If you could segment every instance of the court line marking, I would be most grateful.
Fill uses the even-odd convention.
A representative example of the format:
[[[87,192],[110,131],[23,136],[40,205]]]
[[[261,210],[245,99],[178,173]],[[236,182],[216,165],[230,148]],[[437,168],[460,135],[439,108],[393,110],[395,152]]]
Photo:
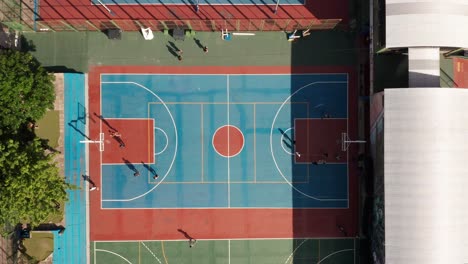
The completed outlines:
[[[102,73],[99,75],[103,76],[108,75],[112,76],[113,75],[144,75],[142,76],[148,75],[155,76],[174,75],[178,75],[183,76],[187,75],[204,76],[221,76],[228,75],[224,73],[220,74],[195,73]],[[334,75],[338,76],[343,75],[349,75],[346,73],[283,73],[277,74],[273,73],[261,73],[257,74],[253,73],[229,73],[229,75],[234,76],[242,76],[246,75],[251,76],[285,76],[300,75],[298,76],[305,75]]]
[[[154,127],[154,130],[158,130],[162,132],[164,135],[166,139],[166,144],[164,148],[162,148],[164,149],[154,154],[155,156],[158,155],[162,154],[167,148],[169,144],[169,141],[168,136],[164,130],[158,127]]]
[[[93,246],[94,250],[94,254],[93,252],[94,258],[94,263],[92,264],[96,264],[97,259],[96,254],[96,241],[93,241],[94,247]]]
[[[95,254],[96,256],[96,252],[103,252],[107,253],[112,254],[119,257],[125,261],[130,264],[132,264],[132,262],[131,262],[127,259],[119,254],[116,253],[112,251],[101,249],[95,249]]]
[[[229,238],[228,243],[228,263],[230,264],[231,262],[231,241]]]
[[[330,254],[324,257],[323,259],[319,260],[320,261],[316,263],[319,264],[326,259],[334,255],[344,252],[350,251],[354,251],[354,249],[344,249],[342,250],[341,250],[333,252]]]
[[[165,5],[163,4],[158,4],[159,1],[155,1],[154,3],[137,3],[139,2],[131,3],[116,3],[112,2],[108,3],[104,2],[105,5],[114,6],[123,6],[140,5],[144,6],[145,5],[154,5],[162,7]],[[227,3],[201,3],[198,5],[202,7],[205,6],[207,7],[212,6],[233,6],[233,4]],[[237,4],[234,4],[234,6],[254,6],[263,5],[260,3],[241,3]],[[281,4],[281,6],[305,6],[305,4],[306,0],[304,0],[304,3],[295,3]],[[170,5],[179,6],[187,6],[187,4],[185,3],[170,3]],[[101,5],[100,4],[96,4],[91,1],[92,5],[97,6]],[[276,4],[272,3],[270,4],[265,4],[268,6],[273,6]]]
[[[230,123],[230,107],[229,102],[230,100],[229,95],[230,97],[229,90],[229,75],[230,74],[226,75],[227,89],[227,124],[229,127]],[[228,171],[227,170],[228,186],[228,208],[232,207],[230,205],[230,157],[228,157],[227,167]],[[230,153],[230,129],[228,129],[228,153]]]
[[[203,134],[204,126],[204,109],[203,104],[200,104],[201,108],[200,110],[201,112],[201,182],[204,182],[204,132]]]
[[[243,133],[237,126],[231,125],[224,125],[222,126],[217,128],[213,134],[212,139],[212,144],[213,148],[217,154],[225,158],[231,158],[235,157],[241,153],[245,145],[246,138]],[[243,141],[242,147],[240,148],[239,152],[234,155],[227,156],[220,153],[218,151],[215,147],[214,140],[217,133],[220,129],[225,128],[223,127],[228,127],[228,154],[230,154],[230,127],[232,127],[238,130],[241,135],[242,135]]]
[[[159,263],[162,264],[162,263],[156,255],[147,247],[145,243],[141,241],[140,243],[143,244],[143,245]]]
[[[166,264],[168,264],[168,262],[167,258],[165,254],[164,241],[161,241],[162,253]]]
[[[101,210],[162,210],[160,209],[169,210],[184,210],[188,209],[193,210],[199,210],[222,209],[226,209],[226,207],[220,207],[215,206],[211,207],[145,207],[109,207],[101,208]],[[234,207],[234,206],[230,208],[237,209],[259,209],[278,210],[282,210],[289,209],[287,210],[300,209],[298,210],[305,209],[320,209],[339,210],[348,209],[350,208],[344,206],[342,207],[286,207],[270,207],[266,206],[260,207]]]
[[[299,193],[304,196],[311,199],[319,201],[347,201],[348,206],[349,208],[349,198],[344,199],[331,199],[317,198],[311,195],[309,195],[295,187],[291,182],[287,180],[287,179],[279,167],[274,154],[273,147],[273,133],[275,124],[279,114],[284,106],[286,101],[290,101],[293,96],[305,88],[318,84],[344,83],[348,83],[341,81],[316,81],[318,82],[313,82],[305,85],[299,88],[286,98],[280,106],[277,111],[275,115],[271,125],[270,136],[270,151],[275,165],[278,171],[285,181],[289,184],[291,188]],[[347,196],[349,197],[349,190],[347,187]],[[349,173],[347,173],[347,178],[349,178]],[[348,182],[348,179],[345,181]],[[349,165],[348,168],[349,171]]]
[[[254,144],[253,142],[254,148],[253,150],[254,154],[254,182],[256,182],[256,155],[257,157],[256,150],[256,104],[253,104],[253,129],[254,133],[253,138]]]
[[[138,243],[138,253],[139,263],[141,264],[141,243],[142,242]]]
[[[175,105],[179,104],[183,105],[188,104],[188,105],[192,104],[211,105],[223,105],[227,104],[236,105],[254,105],[252,104],[269,105],[282,104],[282,102],[228,102],[208,102],[196,101],[192,102],[184,101],[179,101],[175,102],[169,101],[171,102],[164,102],[164,104],[169,105]],[[288,102],[285,104],[310,104],[307,102]],[[148,102],[148,104],[154,104],[158,105],[163,103],[155,102]],[[124,119],[132,119],[130,118],[121,118]]]
[[[347,124],[346,131],[347,129],[347,134],[349,137],[349,76],[347,72],[346,74],[346,78],[347,96],[346,104],[347,108],[346,107],[347,115]],[[347,171],[347,177],[346,181],[348,193],[348,197],[349,198],[350,189],[349,188],[349,173],[350,169],[349,164],[349,151],[346,151]],[[350,202],[348,198],[347,200],[347,206],[349,209],[349,204]],[[358,106],[357,106],[358,108],[360,107]],[[357,193],[357,190],[356,191]]]
[[[242,238],[216,239],[197,239],[197,241],[225,241],[229,240],[234,241],[265,240],[305,240],[303,239],[315,241],[316,240],[355,240],[355,237],[296,237],[294,238]],[[185,242],[188,240],[186,239],[176,239],[172,240],[97,240],[93,242],[97,243],[125,243],[146,242],[157,242],[161,241],[170,242]]]
[[[85,191],[85,229],[86,227],[85,236],[86,245],[90,245],[90,234],[91,230],[90,225],[90,202],[89,191]],[[85,107],[89,112],[89,93],[88,74],[84,75],[85,80],[84,97],[85,103],[84,101]],[[89,144],[85,144],[84,149],[85,153],[84,157],[85,159],[85,173],[89,176],[90,168],[89,155],[90,153],[89,148]],[[87,262],[91,262],[90,251],[90,247],[86,247],[86,256]],[[90,131],[89,121],[84,126],[86,135],[90,135],[89,129]],[[85,186],[86,190],[89,190],[89,185],[90,185],[89,181],[85,181]],[[88,112],[88,119],[90,119]],[[85,115],[86,115],[86,110]]]
[[[291,127],[287,129],[282,134],[280,138],[280,144],[283,150],[288,154],[292,156],[294,155],[293,153],[285,149],[283,140],[285,140],[285,136],[284,135],[290,130],[294,129],[294,127]],[[292,148],[294,145],[295,137],[293,140],[292,138],[293,142],[291,142]]]
[[[178,143],[177,127],[174,119],[169,109],[162,99],[152,91],[148,88],[138,83],[134,82],[100,82],[103,83],[107,83],[114,84],[119,83],[132,84],[145,90],[151,94],[158,99],[162,103],[169,115],[173,124],[175,132],[175,146],[173,158],[167,172],[157,184],[150,189],[144,193],[134,197],[126,199],[102,199],[102,190],[101,193],[101,209],[102,207],[102,202],[127,202],[135,200],[147,195],[159,186],[162,181],[168,176],[174,164],[177,155]],[[101,168],[101,181],[102,179],[102,165]],[[101,106],[102,104],[102,97],[101,99]],[[102,90],[102,85],[100,89]],[[102,96],[102,91],[101,93]],[[101,124],[102,126],[102,121]],[[102,185],[102,180],[101,183]]]
[[[293,254],[307,241],[309,240],[307,239],[306,239],[302,241],[293,251],[289,256],[284,263],[287,264],[285,263],[289,263],[290,258],[292,261],[291,257],[295,255]]]

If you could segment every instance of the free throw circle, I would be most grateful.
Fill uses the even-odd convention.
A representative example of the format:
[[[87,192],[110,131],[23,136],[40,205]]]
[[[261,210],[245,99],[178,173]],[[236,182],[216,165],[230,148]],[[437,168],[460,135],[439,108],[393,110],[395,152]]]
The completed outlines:
[[[213,147],[218,154],[224,157],[233,157],[239,154],[242,150],[245,142],[244,137],[240,129],[234,126],[230,125],[226,125],[221,127],[216,130],[213,136],[213,140],[212,141]]]

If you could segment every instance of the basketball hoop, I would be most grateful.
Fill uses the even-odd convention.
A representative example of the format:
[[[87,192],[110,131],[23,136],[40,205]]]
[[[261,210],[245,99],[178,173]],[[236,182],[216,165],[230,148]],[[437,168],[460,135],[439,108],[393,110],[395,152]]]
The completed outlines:
[[[341,134],[342,150],[342,151],[346,152],[348,149],[351,143],[363,144],[367,142],[363,140],[351,140],[346,132],[344,132]]]
[[[80,143],[91,144],[100,144],[99,147],[100,152],[103,152],[104,150],[104,133],[100,133],[99,140],[84,140],[80,141]]]

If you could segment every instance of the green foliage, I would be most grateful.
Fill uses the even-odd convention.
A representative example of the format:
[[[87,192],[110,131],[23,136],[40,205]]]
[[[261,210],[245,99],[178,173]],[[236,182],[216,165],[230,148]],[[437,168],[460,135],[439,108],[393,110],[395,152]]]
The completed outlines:
[[[23,125],[30,121],[34,121],[40,119],[45,113],[47,109],[53,109],[53,105],[55,98],[55,94],[53,82],[54,77],[43,69],[39,63],[31,54],[14,51],[1,51],[0,56],[0,135],[7,133],[13,133]]]
[[[0,142],[0,180],[0,226],[22,222],[25,223],[30,223],[33,227],[38,225],[44,221],[50,215],[59,211],[55,204],[67,201],[66,189],[75,189],[76,187],[65,182],[64,178],[59,175],[59,171],[52,159],[54,154],[46,154],[42,145],[39,139],[35,139],[24,144],[12,139]]]

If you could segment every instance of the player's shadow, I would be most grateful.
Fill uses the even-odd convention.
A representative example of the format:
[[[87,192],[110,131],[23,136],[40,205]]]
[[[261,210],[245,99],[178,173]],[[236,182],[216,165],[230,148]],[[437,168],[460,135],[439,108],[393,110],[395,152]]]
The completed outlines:
[[[76,126],[77,120],[71,120],[72,121],[68,122],[68,125],[72,128],[77,132],[87,139],[90,140],[92,140]]]
[[[285,146],[292,150],[292,145],[284,139],[282,141]]]
[[[181,229],[177,229],[177,231],[183,234],[185,238],[189,240],[193,240],[194,238],[189,235],[188,233]]]
[[[166,45],[167,48],[170,53],[175,57],[179,56],[178,55],[176,50],[172,47],[168,45]]]
[[[196,44],[200,49],[204,49],[204,46],[199,39],[195,38],[194,39],[194,40]]]
[[[156,173],[156,172],[150,165],[146,164],[142,161],[141,160],[141,164],[152,174],[155,175]]]
[[[94,115],[100,119],[106,126],[116,132],[119,130],[116,129],[111,125],[109,123],[102,115],[98,115],[95,111],[94,114]]]
[[[86,175],[83,174],[82,176],[84,180],[89,182],[91,185],[96,186],[96,184],[91,180],[90,176]]]
[[[122,159],[126,165],[129,169],[136,173],[137,171],[138,173],[138,171],[132,163],[128,160],[124,158],[122,158]]]
[[[291,145],[293,145],[295,142],[285,131],[280,128],[278,128],[279,131],[285,139],[286,139],[291,143],[287,145],[289,146],[287,147],[292,148]],[[287,144],[285,140],[282,141],[286,144]]]

